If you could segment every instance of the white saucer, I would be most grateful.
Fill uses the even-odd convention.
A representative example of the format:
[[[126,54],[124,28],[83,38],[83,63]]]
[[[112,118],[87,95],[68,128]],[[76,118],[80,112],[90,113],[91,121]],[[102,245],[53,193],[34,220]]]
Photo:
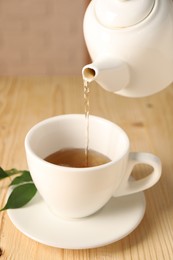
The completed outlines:
[[[24,207],[17,209],[8,210],[8,214],[13,224],[23,233],[30,238],[43,244],[55,247],[69,249],[82,249],[100,247],[112,243],[121,239],[130,233],[138,226],[144,215],[146,206],[144,194],[145,193],[141,192],[133,195],[117,198],[113,198],[108,202],[106,206],[92,216],[78,220],[65,220],[54,216],[49,210],[38,193],[32,200],[31,202]]]

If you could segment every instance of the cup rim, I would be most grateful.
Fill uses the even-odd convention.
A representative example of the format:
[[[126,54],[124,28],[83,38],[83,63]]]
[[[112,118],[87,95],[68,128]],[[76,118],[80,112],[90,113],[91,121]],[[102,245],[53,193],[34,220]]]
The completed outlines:
[[[32,149],[29,140],[33,132],[41,126],[45,125],[45,124],[53,121],[60,120],[63,118],[70,118],[81,117],[85,118],[85,115],[83,114],[61,114],[59,115],[47,118],[33,125],[27,133],[25,137],[25,142],[24,140],[26,154],[27,153],[31,155],[38,160],[43,164],[43,162],[46,166],[50,166],[52,168],[59,168],[64,169],[67,171],[73,172],[74,171],[81,171],[83,172],[87,170],[88,169],[93,170],[101,168],[107,168],[107,167],[117,163],[119,160],[129,152],[129,148],[130,144],[128,135],[126,133],[120,126],[113,122],[109,120],[99,116],[93,115],[90,114],[89,116],[90,118],[94,118],[97,120],[105,121],[107,123],[112,125],[120,130],[121,132],[125,137],[127,141],[127,146],[124,153],[119,156],[117,156],[117,158],[106,163],[101,165],[94,166],[82,168],[74,167],[70,167],[59,165],[54,164],[46,161],[35,153]]]

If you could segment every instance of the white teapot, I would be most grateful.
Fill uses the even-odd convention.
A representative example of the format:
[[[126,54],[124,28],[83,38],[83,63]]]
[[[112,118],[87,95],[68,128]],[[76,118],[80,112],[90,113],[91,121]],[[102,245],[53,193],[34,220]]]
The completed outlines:
[[[83,79],[89,82],[95,80],[106,90],[128,97],[142,97],[156,93],[168,86],[173,80],[173,0],[92,0],[87,8],[84,19],[84,35],[87,47],[93,63],[85,66],[82,70]]]

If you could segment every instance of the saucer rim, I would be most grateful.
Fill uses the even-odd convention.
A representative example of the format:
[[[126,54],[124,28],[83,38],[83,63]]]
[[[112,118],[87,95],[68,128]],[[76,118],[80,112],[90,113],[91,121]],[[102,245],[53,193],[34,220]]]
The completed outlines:
[[[68,246],[62,245],[65,243],[60,243],[60,241],[48,241],[45,237],[41,238],[37,237],[33,235],[33,232],[28,233],[26,229],[17,221],[16,222],[15,216],[17,211],[21,211],[21,212],[26,209],[28,204],[29,204],[31,212],[32,210],[33,203],[33,199],[28,203],[25,207],[17,209],[11,209],[7,210],[7,213],[11,221],[16,228],[22,233],[29,238],[44,245],[57,248],[74,250],[87,249],[97,248],[111,244],[116,242],[122,239],[127,236],[135,230],[141,222],[144,216],[146,209],[146,199],[144,193],[145,192],[139,192],[137,193],[132,195],[124,196],[125,197],[134,196],[138,196],[140,201],[140,208],[139,210],[140,214],[137,221],[135,223],[131,228],[129,228],[127,232],[123,232],[120,237],[115,235],[115,237],[114,238],[105,240],[104,239],[100,242],[90,242],[92,243],[87,242],[85,246],[83,245],[70,246],[67,241]],[[103,210],[103,216],[104,214],[104,206],[103,208],[94,214],[88,217],[77,220],[69,220],[56,217],[57,221],[60,222],[65,225],[70,221],[74,221],[80,223],[77,221],[83,220],[87,221],[87,218],[93,218],[94,215],[96,219],[99,211],[101,215],[102,213],[101,211]],[[38,193],[37,195],[40,201],[38,203],[38,210],[40,205],[41,208],[42,206],[47,208],[47,211],[49,215],[50,213],[47,206],[41,197],[42,196]],[[50,214],[54,216],[55,217],[53,213]],[[117,198],[111,198],[114,199],[119,199]],[[109,204],[110,202],[106,203]]]

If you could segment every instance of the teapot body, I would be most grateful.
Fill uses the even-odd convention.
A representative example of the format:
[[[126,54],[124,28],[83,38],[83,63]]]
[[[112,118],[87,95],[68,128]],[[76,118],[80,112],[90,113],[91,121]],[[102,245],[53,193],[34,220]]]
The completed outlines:
[[[108,28],[100,23],[96,17],[94,8],[95,0],[92,0],[86,11],[84,19],[84,36],[88,50],[92,60],[96,60],[100,56],[108,56],[114,59],[119,59],[123,61],[128,65],[130,76],[129,81],[125,87],[115,92],[123,96],[134,97],[141,97],[150,95],[160,91],[169,85],[173,80],[173,4],[172,0],[156,0],[155,5],[151,13],[142,21],[134,25],[123,28]],[[105,79],[102,87],[109,91],[109,85]],[[116,82],[116,76],[112,75],[108,81]]]

